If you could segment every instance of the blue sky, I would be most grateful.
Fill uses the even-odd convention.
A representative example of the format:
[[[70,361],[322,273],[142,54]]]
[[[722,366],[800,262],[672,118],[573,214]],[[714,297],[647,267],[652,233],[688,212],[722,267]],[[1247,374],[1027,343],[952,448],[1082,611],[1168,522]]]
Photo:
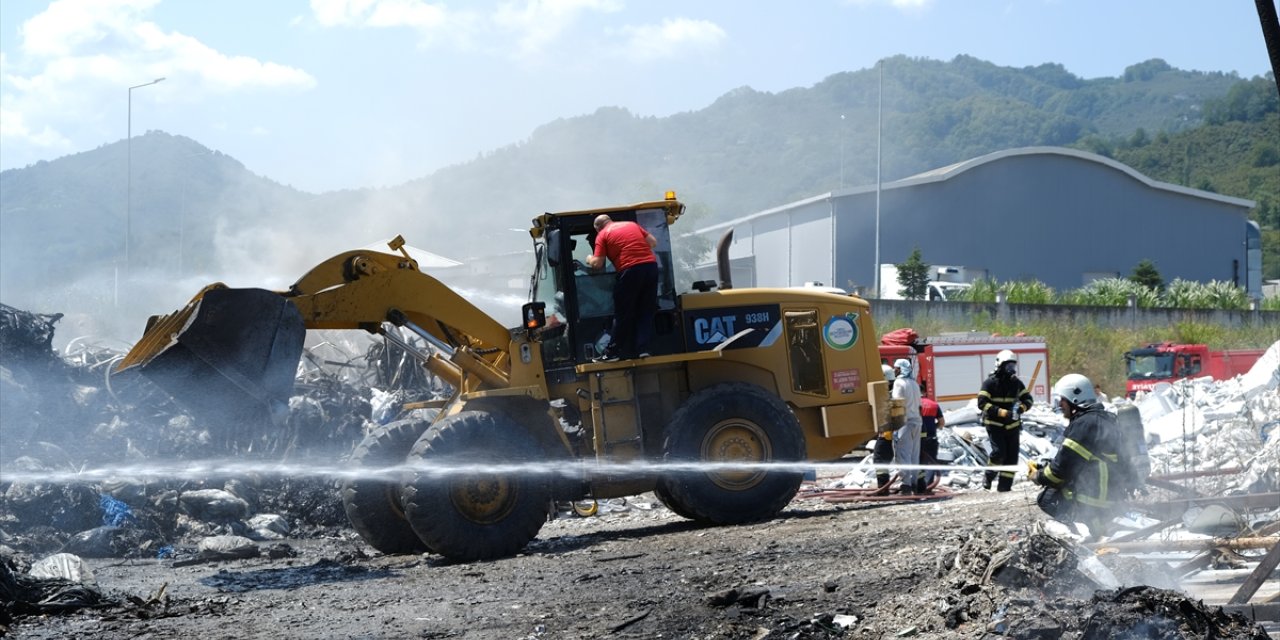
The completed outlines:
[[[1157,56],[1182,69],[1235,72],[1246,78],[1270,71],[1254,3],[1247,0],[684,0],[563,0],[444,2],[425,0],[99,0],[6,0],[0,4],[0,170],[21,167],[123,140],[130,124],[128,87],[164,77],[164,82],[132,91],[132,131],[136,135],[152,129],[183,135],[238,159],[256,174],[311,192],[397,184],[527,138],[540,124],[616,105],[652,117],[700,109],[737,86],[772,92],[813,85],[833,73],[869,68],[882,57],[900,54],[946,60],[962,53],[1014,68],[1053,62],[1084,78],[1120,76],[1126,66]]]

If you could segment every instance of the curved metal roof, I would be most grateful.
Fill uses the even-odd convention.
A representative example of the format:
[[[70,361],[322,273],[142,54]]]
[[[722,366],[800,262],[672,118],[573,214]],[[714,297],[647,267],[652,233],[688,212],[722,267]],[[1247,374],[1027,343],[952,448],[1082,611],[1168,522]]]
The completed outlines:
[[[1032,155],[1057,155],[1071,157],[1100,164],[1122,172],[1149,187],[1195,197],[1217,201],[1247,208],[1251,208],[1257,204],[1253,201],[1219,194],[1154,180],[1129,166],[1107,157],[1084,151],[1064,147],[1036,146],[1002,150],[918,174],[884,185],[880,188],[897,188],[950,179],[964,172],[979,166],[1007,158]],[[846,192],[833,193],[833,195],[845,195]]]
[[[1102,165],[1121,172],[1151,188],[1224,203],[1249,209],[1257,205],[1254,201],[1157,181],[1118,161],[1096,154],[1071,148],[1050,146],[1037,146],[1002,150],[917,174],[909,177],[881,184],[881,190],[902,188],[952,179],[976,167],[1012,157],[1042,155],[1054,155],[1070,157]],[[707,233],[759,218],[765,217],[815,202],[875,191],[876,186],[872,184],[838,190],[800,200],[699,229],[690,233]]]

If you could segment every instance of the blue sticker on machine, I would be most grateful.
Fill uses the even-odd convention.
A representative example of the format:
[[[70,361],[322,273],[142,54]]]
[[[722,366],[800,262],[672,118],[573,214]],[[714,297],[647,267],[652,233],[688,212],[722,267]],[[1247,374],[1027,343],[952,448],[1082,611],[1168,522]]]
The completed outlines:
[[[857,341],[859,337],[859,330],[857,322],[858,313],[848,313],[844,315],[830,317],[823,329],[823,337],[828,346],[836,350],[842,351],[851,348]]]
[[[741,332],[751,330],[724,348],[732,349],[768,346],[776,342],[781,334],[781,315],[779,305],[753,305],[749,306],[685,311],[684,316],[684,327],[686,343],[691,351],[710,350]]]

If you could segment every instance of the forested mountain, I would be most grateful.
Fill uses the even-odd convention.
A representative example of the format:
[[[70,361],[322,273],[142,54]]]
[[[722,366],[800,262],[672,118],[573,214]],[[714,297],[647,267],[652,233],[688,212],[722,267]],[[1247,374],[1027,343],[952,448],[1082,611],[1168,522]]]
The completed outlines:
[[[132,139],[132,205],[126,191],[126,141],[0,174],[0,291],[7,300],[26,289],[63,287],[75,278],[123,266],[124,229],[131,226],[129,270],[161,270],[160,278],[217,277],[232,271],[261,279],[269,274],[287,283],[330,253],[401,233],[414,245],[460,259],[527,248],[528,235],[494,230],[522,228],[539,212],[600,206],[659,197],[664,189],[675,189],[704,223],[735,217],[841,187],[874,183],[881,68],[838,73],[813,86],[768,94],[745,87],[728,92],[706,108],[665,117],[638,116],[621,107],[603,107],[591,114],[548,122],[526,139],[396,187],[308,194],[248,172],[238,161],[184,137],[152,131]],[[1272,245],[1265,266],[1270,278],[1280,276],[1275,239],[1280,192],[1274,160],[1280,134],[1275,119],[1275,85],[1265,79],[1243,80],[1231,74],[1181,71],[1157,59],[1130,66],[1120,78],[1080,79],[1055,63],[1017,69],[960,56],[948,62],[899,56],[883,61],[882,171],[885,182],[1001,149],[1035,145],[1073,145],[1114,156],[1157,179],[1256,200]]]
[[[1173,134],[1163,132],[1151,133],[1144,128],[1138,128],[1125,138],[1106,139],[1096,136],[1080,141],[1078,147],[1112,157],[1155,179],[1207,191],[1251,199],[1257,203],[1250,216],[1261,225],[1263,236],[1263,279],[1280,279],[1280,102],[1273,79],[1259,77],[1232,85],[1227,95],[1205,102],[1205,125]]]

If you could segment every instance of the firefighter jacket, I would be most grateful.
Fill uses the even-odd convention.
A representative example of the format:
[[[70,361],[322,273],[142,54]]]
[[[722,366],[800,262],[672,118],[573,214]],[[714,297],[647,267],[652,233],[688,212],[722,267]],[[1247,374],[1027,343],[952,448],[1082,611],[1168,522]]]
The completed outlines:
[[[1063,442],[1057,454],[1048,466],[1035,477],[1036,483],[1059,489],[1064,497],[1079,504],[1099,508],[1107,508],[1123,482],[1122,465],[1129,461],[1121,459],[1119,454],[1123,449],[1122,435],[1113,416],[1099,404],[1095,404],[1072,419],[1065,432]]]
[[[984,426],[1009,429],[1014,429],[1021,426],[1020,414],[1030,409],[1033,403],[1033,398],[1021,380],[1015,375],[1005,377],[993,372],[983,383],[977,398],[977,405]],[[1007,412],[1005,416],[1000,415],[1002,409]],[[1013,410],[1017,405],[1017,411]]]

